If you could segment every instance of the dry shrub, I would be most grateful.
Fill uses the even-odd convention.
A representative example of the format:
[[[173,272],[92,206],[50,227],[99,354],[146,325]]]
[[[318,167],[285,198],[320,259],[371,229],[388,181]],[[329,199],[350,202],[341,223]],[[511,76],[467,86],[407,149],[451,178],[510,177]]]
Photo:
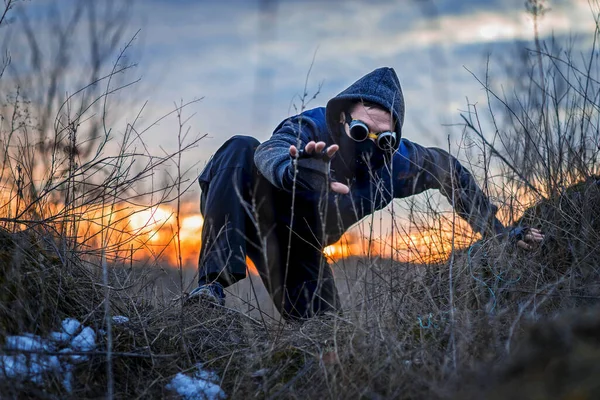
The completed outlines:
[[[574,289],[581,289],[586,291],[580,295],[599,295],[597,285],[599,252],[598,245],[600,238],[600,181],[598,177],[591,177],[566,189],[560,195],[550,199],[542,201],[524,213],[517,223],[539,228],[545,233],[547,237],[536,258],[541,264],[547,265],[550,272],[570,274],[570,278],[579,280],[570,285]]]
[[[87,270],[78,265],[66,270],[60,259],[47,250],[43,238],[30,231],[12,233],[0,228],[0,337],[3,343],[6,335],[20,334],[25,332],[44,335],[56,327],[62,319],[67,317],[82,318],[100,303],[101,299],[94,289],[94,281]]]
[[[535,252],[518,251],[512,244],[497,240],[482,241],[456,253],[448,262],[426,265],[393,262],[385,259],[346,258],[335,269],[345,306],[343,312],[300,322],[279,323],[270,319],[255,318],[233,309],[194,304],[182,307],[180,302],[158,303],[156,277],[140,274],[134,289],[118,290],[125,276],[118,270],[111,270],[110,315],[127,315],[129,322],[112,326],[112,365],[114,398],[163,398],[175,395],[164,387],[179,372],[191,374],[200,363],[204,369],[216,371],[229,398],[406,398],[417,399],[530,397],[574,393],[594,394],[597,354],[597,311],[579,312],[554,320],[563,310],[597,302],[594,271],[595,249],[590,236],[598,234],[578,224],[567,225],[557,218],[573,218],[574,213],[553,213],[550,209],[575,197],[581,196],[586,200],[577,206],[581,216],[592,212],[595,181],[566,190],[563,198],[550,201],[542,218],[543,203],[524,214],[537,216],[549,226],[562,226],[562,235],[554,238],[558,244],[577,236],[590,245],[586,253],[565,253],[558,250],[573,247],[553,245],[550,240]],[[11,300],[1,296],[3,310],[14,310],[2,323],[12,326],[2,334],[22,333],[29,327],[41,336],[58,327],[61,318],[71,315],[97,330],[107,328],[102,302],[105,298],[101,285],[95,285],[83,268],[78,275],[64,269],[56,259],[40,263],[43,252],[32,236],[3,232],[4,268],[11,268],[14,285],[18,295]],[[42,386],[27,382],[2,386],[16,397],[41,397],[42,390],[50,397],[98,398],[105,395],[108,382],[106,335],[98,335],[99,343],[88,362],[75,366],[72,392],[67,394],[56,377],[50,377]],[[590,261],[584,269],[577,254],[589,254]],[[550,249],[555,249],[558,268],[552,268]]]

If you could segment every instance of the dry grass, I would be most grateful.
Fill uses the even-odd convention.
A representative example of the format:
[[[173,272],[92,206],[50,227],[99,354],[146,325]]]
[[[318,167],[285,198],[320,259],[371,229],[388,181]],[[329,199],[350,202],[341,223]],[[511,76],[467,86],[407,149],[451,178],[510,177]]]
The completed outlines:
[[[597,304],[597,268],[592,268],[593,262],[583,265],[574,251],[553,253],[561,262],[556,269],[547,263],[550,241],[534,253],[516,251],[508,243],[484,241],[454,255],[454,320],[450,311],[448,263],[423,266],[362,259],[345,260],[348,279],[338,279],[340,288],[352,281],[360,283],[345,295],[344,313],[320,317],[301,323],[264,322],[236,310],[192,304],[181,309],[180,302],[158,304],[147,282],[142,291],[115,291],[111,297],[111,314],[128,315],[130,322],[112,327],[112,364],[115,398],[160,398],[174,395],[164,387],[177,372],[192,372],[199,362],[204,368],[216,371],[229,398],[413,398],[417,399],[474,398],[561,398],[571,393],[594,398],[600,389],[595,380],[600,353],[598,311],[580,308]],[[76,280],[74,273],[33,261],[31,247],[4,244],[4,257],[19,257],[21,279],[4,280],[1,293],[10,293],[13,286],[21,288],[17,308],[3,298],[2,306],[15,312],[2,314],[3,336],[27,330],[42,335],[53,330],[64,316],[77,317],[96,329],[106,328],[102,308],[103,290],[84,274]],[[97,398],[103,396],[107,386],[105,340],[103,335],[89,362],[76,367],[73,392],[67,394],[59,383],[50,379],[43,388],[31,383],[5,386],[6,393],[21,397],[39,397],[42,389],[47,397]],[[571,190],[549,204],[564,203],[577,192],[586,197],[585,204],[578,205],[582,215],[597,209],[595,201],[600,201],[596,181]],[[545,219],[545,224],[563,226],[563,237],[581,237],[574,229],[590,230],[575,223],[569,231],[561,220]],[[595,241],[585,241],[576,251],[585,251],[591,261],[600,259]],[[543,203],[525,215],[538,215]],[[4,243],[11,243],[11,235],[5,233]],[[117,273],[110,284],[117,288]],[[28,277],[29,287],[22,277]]]

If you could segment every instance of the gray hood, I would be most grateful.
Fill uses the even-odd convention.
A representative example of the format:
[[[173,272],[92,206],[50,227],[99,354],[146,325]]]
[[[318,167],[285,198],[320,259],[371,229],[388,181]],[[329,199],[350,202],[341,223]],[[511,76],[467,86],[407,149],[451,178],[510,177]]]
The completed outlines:
[[[377,104],[391,113],[395,122],[395,131],[397,135],[397,145],[399,145],[401,136],[401,132],[404,119],[405,107],[403,95],[399,80],[393,68],[383,67],[375,70],[361,78],[329,101],[326,107],[326,113],[327,127],[337,143],[341,132],[340,125],[340,116],[341,112],[347,110],[354,103],[361,101],[369,102]]]

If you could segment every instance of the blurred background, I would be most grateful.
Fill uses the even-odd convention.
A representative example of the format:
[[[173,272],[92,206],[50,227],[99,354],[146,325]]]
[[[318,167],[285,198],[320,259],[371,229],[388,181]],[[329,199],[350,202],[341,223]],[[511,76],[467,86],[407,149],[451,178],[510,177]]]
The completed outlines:
[[[146,229],[146,245],[162,246],[172,242],[174,217],[179,216],[184,265],[195,266],[200,241],[199,188],[194,181],[212,154],[227,138],[241,133],[265,141],[280,121],[307,108],[324,106],[329,99],[368,72],[380,66],[392,66],[399,75],[406,102],[404,137],[424,145],[443,147],[459,158],[477,162],[478,150],[465,145],[462,115],[474,107],[487,108],[487,94],[478,80],[488,79],[489,84],[509,93],[518,77],[523,53],[536,48],[535,40],[568,42],[573,52],[585,51],[594,39],[594,5],[586,0],[527,1],[519,0],[326,0],[225,0],[167,0],[82,2],[77,0],[43,1],[16,1],[0,32],[5,58],[11,58],[0,84],[14,96],[15,88],[52,121],[52,113],[65,111],[64,99],[99,79],[97,92],[107,91],[106,100],[93,104],[92,115],[104,115],[107,129],[116,137],[105,146],[118,148],[119,136],[134,133],[142,139],[144,152],[159,156],[174,152],[187,143],[193,143],[176,162],[172,159],[153,168],[152,184],[184,175],[178,215],[171,201],[137,212],[128,219],[131,226]],[[389,209],[365,223],[380,236],[387,235],[392,224]],[[343,248],[329,248],[325,253],[339,257],[344,250],[352,252],[350,242]],[[396,201],[395,218],[408,207]],[[408,241],[416,246],[423,235],[419,233]],[[116,72],[107,86],[105,76],[111,69]],[[164,253],[175,263],[176,255],[167,249]],[[183,105],[180,118],[173,111]],[[448,208],[444,198],[438,207]],[[479,121],[485,128],[489,121]]]

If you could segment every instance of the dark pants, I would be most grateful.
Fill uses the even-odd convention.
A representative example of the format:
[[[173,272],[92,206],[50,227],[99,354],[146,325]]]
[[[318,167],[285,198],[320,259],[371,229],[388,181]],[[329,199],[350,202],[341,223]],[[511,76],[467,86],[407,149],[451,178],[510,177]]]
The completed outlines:
[[[258,173],[253,160],[254,152],[259,143],[255,138],[244,136],[234,136],[220,147],[199,177],[201,189],[201,211],[204,217],[199,265],[199,283],[217,280],[226,287],[247,276],[246,255],[254,263],[277,308],[286,319],[300,319],[339,309],[339,300],[331,269],[323,257],[322,220],[318,205],[310,196],[304,197],[299,193],[292,203],[292,193],[277,189]],[[292,222],[291,214],[294,205],[294,217]]]

